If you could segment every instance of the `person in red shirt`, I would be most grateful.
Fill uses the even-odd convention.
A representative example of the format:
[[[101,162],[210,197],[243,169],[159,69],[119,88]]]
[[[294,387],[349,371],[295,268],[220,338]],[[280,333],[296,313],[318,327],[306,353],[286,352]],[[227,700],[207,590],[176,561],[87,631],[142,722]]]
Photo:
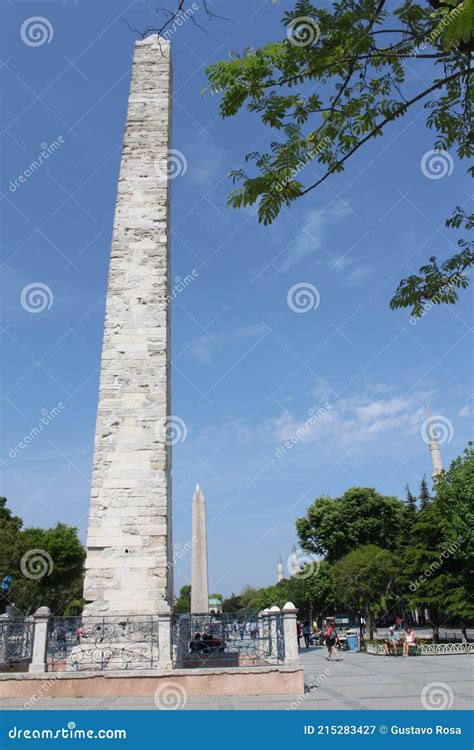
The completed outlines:
[[[327,621],[327,627],[325,635],[326,637],[326,644],[328,651],[328,655],[326,658],[327,660],[331,660],[331,654],[335,655],[335,660],[338,661],[340,660],[337,650],[336,646],[339,642],[339,640],[334,621]]]

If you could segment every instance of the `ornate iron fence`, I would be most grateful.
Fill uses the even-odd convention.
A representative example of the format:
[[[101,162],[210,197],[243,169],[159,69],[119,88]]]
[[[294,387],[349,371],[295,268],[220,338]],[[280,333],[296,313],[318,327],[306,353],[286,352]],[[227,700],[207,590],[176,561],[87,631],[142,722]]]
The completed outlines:
[[[214,614],[183,614],[174,616],[172,633],[173,641],[173,663],[176,668],[202,667],[207,668],[218,667],[261,666],[267,664],[284,663],[285,657],[283,615],[279,613],[264,616],[221,613]]]
[[[65,670],[69,671],[86,670],[128,670],[153,668],[157,664],[159,652],[158,629],[158,617],[151,616],[71,617],[52,617],[49,626],[47,649],[47,657],[48,669],[52,671]]]
[[[33,645],[33,630],[34,626],[31,618],[23,618],[17,620],[11,619],[0,620],[0,664],[27,663],[31,661]]]

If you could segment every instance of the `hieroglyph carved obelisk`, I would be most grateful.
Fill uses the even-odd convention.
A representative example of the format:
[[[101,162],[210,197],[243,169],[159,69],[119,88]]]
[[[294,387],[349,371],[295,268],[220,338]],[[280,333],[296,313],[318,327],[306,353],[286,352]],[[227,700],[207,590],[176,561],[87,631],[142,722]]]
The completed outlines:
[[[155,35],[136,43],[115,213],[107,295],[87,544],[86,574],[84,592],[86,603],[85,614],[147,614],[167,611],[172,600],[172,585],[170,449],[166,439],[167,420],[170,410],[169,209],[169,180],[167,175],[170,141],[171,64],[169,43]]]
[[[197,485],[193,496],[192,505],[192,537],[193,541],[192,552],[191,598],[191,613],[207,613],[209,608],[208,569],[207,546],[206,512],[205,500],[199,485]]]

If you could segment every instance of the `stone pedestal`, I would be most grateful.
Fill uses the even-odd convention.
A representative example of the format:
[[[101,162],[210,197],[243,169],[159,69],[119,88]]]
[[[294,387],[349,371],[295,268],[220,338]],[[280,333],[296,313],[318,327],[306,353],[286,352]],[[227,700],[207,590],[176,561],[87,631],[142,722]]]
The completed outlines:
[[[47,671],[47,653],[48,631],[50,615],[50,611],[48,607],[44,606],[39,608],[35,613],[33,617],[34,626],[33,635],[33,645],[32,660],[29,666],[29,673],[43,673]]]
[[[297,632],[297,623],[296,619],[297,615],[297,610],[292,602],[287,602],[282,610],[284,619],[283,621],[285,650],[285,664],[290,665],[296,665],[299,663]]]
[[[172,583],[170,446],[166,436],[170,411],[169,178],[171,68],[169,43],[155,35],[136,43],[116,205],[108,285],[87,544],[86,574],[84,591],[85,615],[150,614],[168,611],[172,596]]]

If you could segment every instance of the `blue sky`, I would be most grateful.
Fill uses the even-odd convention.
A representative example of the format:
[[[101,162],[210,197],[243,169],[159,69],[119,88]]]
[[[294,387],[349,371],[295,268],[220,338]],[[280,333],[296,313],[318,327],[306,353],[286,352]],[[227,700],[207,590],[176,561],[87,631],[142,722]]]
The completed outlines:
[[[185,156],[186,172],[172,181],[172,278],[194,277],[172,302],[173,414],[185,421],[187,435],[173,450],[174,541],[177,549],[190,538],[192,489],[198,481],[207,499],[210,588],[228,594],[246,584],[267,585],[275,580],[278,552],[286,561],[295,538],[294,522],[317,495],[337,495],[353,485],[374,486],[384,493],[402,496],[407,481],[415,491],[423,474],[430,474],[429,452],[420,432],[427,400],[444,429],[442,451],[445,465],[463,450],[470,435],[469,379],[471,375],[469,294],[455,307],[432,309],[413,326],[407,311],[391,312],[387,304],[400,278],[416,270],[431,254],[443,259],[453,252],[457,233],[444,229],[444,220],[457,203],[470,207],[466,166],[451,153],[452,173],[440,179],[427,179],[419,164],[434,143],[420,107],[351,160],[346,170],[292,206],[270,228],[258,225],[253,208],[238,212],[226,207],[229,169],[242,166],[245,152],[266,146],[275,136],[249,115],[223,122],[218,115],[218,97],[202,96],[205,66],[235,50],[283,37],[279,21],[288,2],[220,2],[225,21],[200,19],[207,34],[188,21],[171,37],[174,65],[173,146]],[[54,525],[59,519],[78,526],[85,540],[109,249],[134,38],[124,20],[141,29],[154,23],[154,3],[137,1],[12,1],[2,5],[2,233],[3,279],[2,393],[3,399],[2,492],[28,525]],[[49,20],[49,43],[27,46],[19,34],[24,21],[35,15]],[[287,303],[291,288],[300,284],[317,288],[318,305],[302,315]],[[31,284],[46,284],[46,309],[32,314],[21,303],[22,291]],[[13,190],[11,186],[47,144],[59,143],[44,165]],[[17,449],[19,443],[55,406],[58,413],[25,449]],[[189,554],[176,565],[176,588],[189,581]],[[305,434],[283,453],[280,447],[306,423]],[[409,68],[409,89],[418,90],[420,71]],[[325,410],[308,428],[309,412]],[[309,165],[303,177],[318,174],[317,167]]]

